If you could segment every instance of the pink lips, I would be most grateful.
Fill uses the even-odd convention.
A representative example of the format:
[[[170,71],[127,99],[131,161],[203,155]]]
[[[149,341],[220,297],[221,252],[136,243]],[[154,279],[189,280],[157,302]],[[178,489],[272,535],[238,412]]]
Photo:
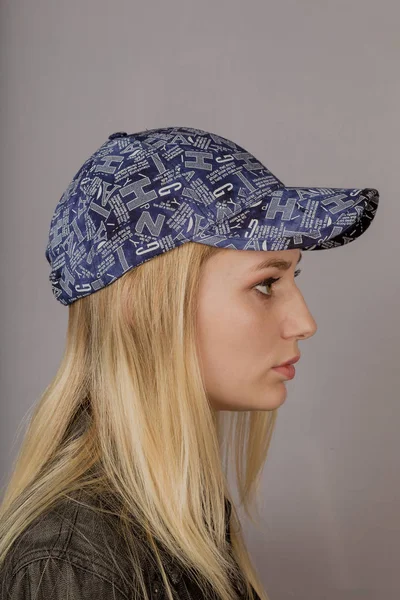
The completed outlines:
[[[292,365],[300,360],[300,354],[299,354],[281,365],[276,367],[273,367],[273,369],[282,374],[287,378],[289,379],[293,379],[295,375],[295,367]]]
[[[280,373],[286,377],[288,379],[293,379],[295,375],[295,367],[291,364],[280,367],[273,367],[274,370]]]
[[[280,367],[285,366],[289,364],[293,364],[297,363],[300,359],[300,355],[298,355],[294,357],[277,366],[278,367]]]

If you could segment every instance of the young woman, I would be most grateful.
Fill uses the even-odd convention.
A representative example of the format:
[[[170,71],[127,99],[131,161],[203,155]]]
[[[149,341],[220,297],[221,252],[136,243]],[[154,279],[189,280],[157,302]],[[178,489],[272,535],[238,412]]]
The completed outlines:
[[[164,598],[185,600],[250,598],[269,600],[249,555],[228,486],[228,466],[234,460],[240,500],[251,519],[250,502],[255,498],[279,409],[286,396],[285,380],[291,379],[300,354],[299,341],[313,336],[317,327],[295,282],[302,251],[327,249],[349,243],[364,233],[376,214],[379,196],[376,189],[302,188],[287,187],[243,147],[214,133],[186,127],[167,127],[130,134],[115,132],[82,165],[58,203],[51,221],[46,257],[51,267],[50,280],[55,298],[69,310],[66,348],[59,368],[33,413],[0,510],[0,557],[2,597],[12,600]]]

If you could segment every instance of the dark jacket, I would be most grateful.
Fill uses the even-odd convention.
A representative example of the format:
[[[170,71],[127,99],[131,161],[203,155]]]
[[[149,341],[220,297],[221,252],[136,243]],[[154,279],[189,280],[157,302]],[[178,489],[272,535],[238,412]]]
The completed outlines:
[[[67,498],[55,504],[52,509],[31,523],[14,543],[0,571],[0,582],[1,600],[112,600],[132,600],[134,592],[121,576],[121,570],[129,573],[133,570],[127,561],[123,540],[110,520],[102,515]],[[161,550],[167,565],[166,569],[174,597],[180,600],[193,600],[202,599],[203,595],[197,585],[170,556]],[[144,553],[140,562],[149,598],[160,600],[168,597],[160,574],[148,554]],[[230,544],[229,521],[232,507],[226,498],[226,536]],[[239,580],[235,585],[241,597],[245,598],[244,583]]]

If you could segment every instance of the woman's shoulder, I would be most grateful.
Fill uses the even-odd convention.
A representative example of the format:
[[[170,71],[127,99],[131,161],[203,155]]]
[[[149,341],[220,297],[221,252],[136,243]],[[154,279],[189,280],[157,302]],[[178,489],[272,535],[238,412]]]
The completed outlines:
[[[15,595],[10,598],[26,598],[20,594],[25,587],[34,584],[35,590],[40,583],[44,598],[58,598],[58,595],[48,593],[48,586],[63,586],[63,581],[69,582],[65,590],[74,589],[74,585],[83,591],[87,589],[99,589],[99,585],[109,589],[108,597],[113,597],[112,589],[123,598],[129,588],[124,581],[124,576],[133,571],[127,561],[128,553],[125,547],[126,542],[117,525],[117,517],[104,511],[104,502],[88,504],[81,493],[69,495],[58,500],[47,510],[30,523],[13,544],[2,566],[1,585],[8,591],[1,596],[7,599],[13,588]],[[138,533],[136,555],[141,565],[141,570],[151,586],[152,574],[152,566],[145,551],[144,536]],[[71,598],[95,598],[99,600],[104,596],[86,595],[72,595]]]
[[[115,600],[124,600],[131,597],[115,574],[109,575],[98,568],[92,569],[87,561],[82,562],[76,556],[69,560],[51,553],[46,557],[35,556],[26,562],[21,562],[15,570],[0,568],[0,597],[9,600],[26,600],[31,597],[37,600],[63,600],[67,598],[71,600],[105,600],[111,598]]]

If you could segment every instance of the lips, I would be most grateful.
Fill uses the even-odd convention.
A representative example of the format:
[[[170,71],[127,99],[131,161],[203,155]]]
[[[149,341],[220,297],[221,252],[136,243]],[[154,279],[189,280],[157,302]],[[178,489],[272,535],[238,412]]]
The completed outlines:
[[[275,367],[277,368],[282,367],[290,365],[297,363],[300,359],[300,355],[298,355],[290,359],[284,363],[283,363],[279,365]]]
[[[291,364],[279,367],[274,367],[274,370],[283,375],[288,379],[293,379],[295,375],[295,367]]]

